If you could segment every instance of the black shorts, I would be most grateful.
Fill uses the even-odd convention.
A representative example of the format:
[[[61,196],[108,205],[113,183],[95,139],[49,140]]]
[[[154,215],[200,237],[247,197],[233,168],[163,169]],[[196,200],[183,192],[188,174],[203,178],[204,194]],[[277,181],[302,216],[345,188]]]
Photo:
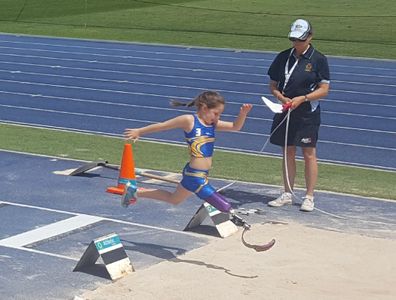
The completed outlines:
[[[287,146],[312,147],[316,147],[318,136],[320,124],[320,117],[309,114],[304,116],[300,115],[293,115],[293,112],[290,117],[287,140]],[[286,129],[287,119],[276,129],[285,117],[286,113],[276,114],[274,115],[271,131],[272,134],[270,139],[270,143],[284,147],[285,145],[285,135]]]

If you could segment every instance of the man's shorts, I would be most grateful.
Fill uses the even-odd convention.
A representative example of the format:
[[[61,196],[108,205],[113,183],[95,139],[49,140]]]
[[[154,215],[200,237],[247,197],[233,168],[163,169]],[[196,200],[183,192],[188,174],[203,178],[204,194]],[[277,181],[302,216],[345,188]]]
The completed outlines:
[[[293,117],[291,115],[287,136],[287,146],[312,147],[316,147],[318,136],[320,124],[313,122],[312,123],[312,119],[301,117]],[[275,128],[280,124],[287,114],[284,113],[280,114],[275,114],[271,130],[272,136],[271,134],[270,143],[284,147],[285,145],[285,136],[287,120],[285,119],[283,123],[275,131]]]
[[[195,193],[199,198],[204,200],[211,196],[216,190],[208,183],[208,170],[200,170],[192,168],[187,163],[183,170],[183,177],[181,182],[180,182],[183,187],[189,191]]]

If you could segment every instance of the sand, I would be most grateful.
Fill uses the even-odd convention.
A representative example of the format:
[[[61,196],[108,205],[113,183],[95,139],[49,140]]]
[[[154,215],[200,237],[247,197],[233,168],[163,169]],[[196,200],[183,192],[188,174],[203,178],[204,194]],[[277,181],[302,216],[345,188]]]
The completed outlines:
[[[297,224],[272,224],[255,224],[245,237],[249,243],[264,243],[276,237],[276,243],[273,248],[265,252],[257,252],[243,246],[240,239],[242,231],[224,239],[218,239],[203,247],[192,251],[171,261],[166,261],[135,272],[115,282],[103,285],[94,291],[89,291],[80,296],[84,299],[133,299],[140,300],[161,299],[165,300],[182,299],[294,299],[396,299],[396,240],[376,238],[354,234],[349,234],[307,227]]]

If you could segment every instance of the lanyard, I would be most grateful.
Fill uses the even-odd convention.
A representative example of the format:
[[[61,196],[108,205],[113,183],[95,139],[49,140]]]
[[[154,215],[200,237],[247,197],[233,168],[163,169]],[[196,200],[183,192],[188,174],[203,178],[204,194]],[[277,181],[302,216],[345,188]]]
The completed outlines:
[[[292,54],[293,54],[294,48],[290,51],[290,53],[285,65],[285,79],[284,83],[283,88],[282,90],[284,91],[286,86],[289,81],[290,78],[298,63],[299,59],[297,57],[294,64],[289,71],[289,61]]]

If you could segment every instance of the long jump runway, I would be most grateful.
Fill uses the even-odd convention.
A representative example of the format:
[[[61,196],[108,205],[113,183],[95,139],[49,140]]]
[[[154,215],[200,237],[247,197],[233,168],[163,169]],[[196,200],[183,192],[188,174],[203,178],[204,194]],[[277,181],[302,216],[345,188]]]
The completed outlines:
[[[66,170],[79,168],[84,162],[12,152],[0,151],[0,244],[0,260],[2,268],[0,275],[0,292],[3,299],[72,299],[88,289],[110,282],[108,276],[100,269],[93,272],[72,272],[91,240],[114,232],[118,234],[131,261],[137,271],[159,262],[177,257],[186,252],[202,246],[218,237],[209,219],[193,231],[182,231],[202,203],[193,196],[178,207],[155,201],[140,200],[134,207],[124,208],[120,206],[120,197],[105,192],[106,187],[116,185],[119,171],[103,168],[94,169],[82,176],[70,176],[60,175]],[[238,211],[261,210],[261,214],[240,215],[252,224],[275,221],[288,222],[297,222],[313,227],[385,238],[396,239],[396,223],[394,219],[396,206],[394,202],[318,192],[316,204],[323,212],[317,211],[307,214],[300,212],[297,205],[272,210],[265,205],[274,198],[280,193],[278,187],[238,182],[223,191]],[[172,184],[166,184],[152,179],[138,178],[139,186],[150,187],[160,185],[164,188],[173,188]],[[216,189],[227,185],[227,181],[212,179]],[[178,174],[159,174],[177,179]],[[263,236],[261,242],[270,240],[271,236]]]

